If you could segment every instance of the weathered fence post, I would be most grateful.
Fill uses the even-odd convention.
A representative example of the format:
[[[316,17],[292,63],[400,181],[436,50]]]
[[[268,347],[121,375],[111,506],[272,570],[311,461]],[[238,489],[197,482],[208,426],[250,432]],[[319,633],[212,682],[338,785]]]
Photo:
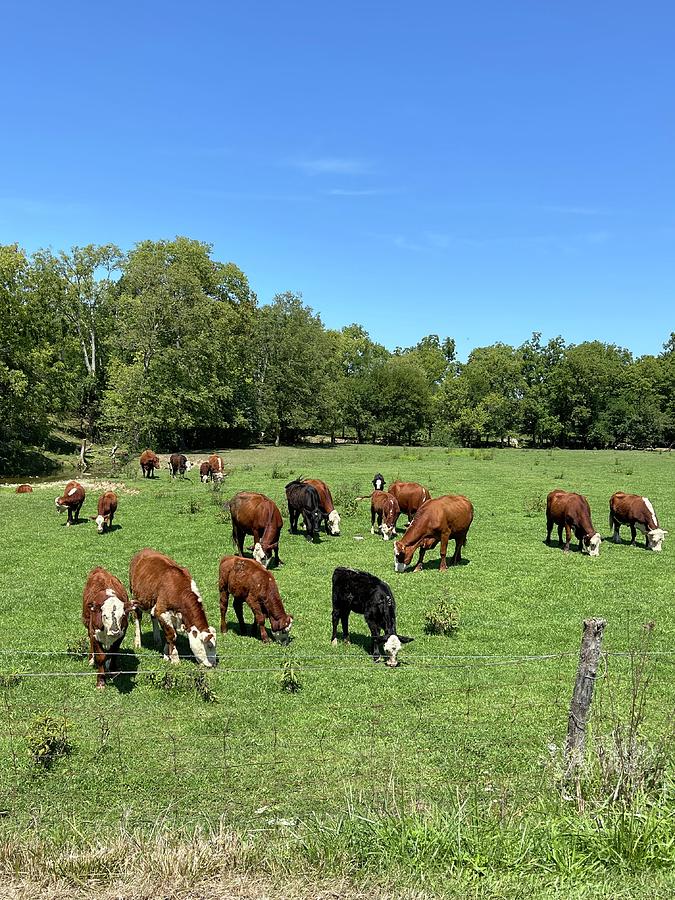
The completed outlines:
[[[584,756],[587,719],[592,701],[603,633],[606,623],[604,619],[593,618],[585,620],[578,669],[570,707],[565,752],[566,764],[566,775],[568,779],[583,762]]]

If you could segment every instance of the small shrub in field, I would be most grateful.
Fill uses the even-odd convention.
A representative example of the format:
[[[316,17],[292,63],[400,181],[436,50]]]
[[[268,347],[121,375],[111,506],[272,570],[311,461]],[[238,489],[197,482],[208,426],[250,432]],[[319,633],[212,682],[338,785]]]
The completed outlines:
[[[14,673],[0,673],[0,689],[10,688],[18,684],[21,680],[18,674]]]
[[[293,475],[293,471],[285,469],[284,467],[276,463],[273,466],[270,474],[272,479],[283,480],[289,478]]]
[[[445,599],[440,599],[425,613],[424,626],[426,634],[443,635],[449,636],[456,633],[459,628],[459,611],[457,607],[451,604]]]
[[[624,474],[628,476],[634,475],[633,474],[634,470],[631,468],[627,468],[624,470]]]
[[[212,505],[220,506],[222,501],[222,481],[214,481],[209,484],[208,488]]]
[[[66,646],[66,651],[68,655],[76,659],[83,659],[88,657],[90,648],[88,639],[84,636],[80,636],[69,641]]]
[[[198,513],[202,511],[202,506],[200,502],[195,498],[190,498],[189,503],[180,510],[185,514],[193,515]]]
[[[564,477],[564,472],[561,472],[558,474],[553,475],[553,478],[557,480],[563,480],[565,476]]]
[[[228,503],[223,503],[217,514],[217,518],[220,524],[227,525],[231,523],[231,515]]]
[[[193,672],[191,672],[189,677],[192,682],[194,690],[200,698],[206,702],[211,703],[217,702],[217,696],[211,685],[209,678],[202,669],[197,669]]]
[[[283,664],[281,673],[279,677],[280,687],[282,692],[295,694],[300,691],[302,686],[297,670],[293,665],[291,661],[287,659]]]
[[[490,448],[484,449],[473,449],[470,454],[472,458],[481,461],[488,461],[494,459],[494,449]]]
[[[30,754],[35,764],[47,771],[57,759],[72,752],[73,747],[68,738],[69,723],[64,719],[57,719],[48,714],[44,714],[35,718],[26,732],[26,740]]]
[[[536,516],[543,512],[546,506],[545,498],[535,494],[523,501],[523,507],[525,516],[530,517]]]
[[[342,483],[336,487],[336,489],[331,491],[334,504],[340,515],[350,517],[357,513],[359,506],[357,498],[360,494],[360,484],[355,482],[353,483]]]
[[[157,671],[149,674],[149,683],[155,688],[169,693],[194,691],[203,701],[212,703],[217,702],[217,697],[205,672],[200,669],[195,669],[186,673],[172,666],[164,671]]]

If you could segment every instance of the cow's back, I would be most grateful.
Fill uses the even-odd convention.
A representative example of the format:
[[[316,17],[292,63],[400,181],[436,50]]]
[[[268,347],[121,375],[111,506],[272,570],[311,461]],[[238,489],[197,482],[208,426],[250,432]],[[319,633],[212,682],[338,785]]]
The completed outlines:
[[[318,479],[305,479],[305,483],[315,488],[318,494],[321,507],[328,514],[334,510],[334,506],[329,488],[326,483]]]
[[[402,511],[409,514],[415,514],[422,504],[431,499],[430,493],[425,487],[418,483],[414,482],[401,482],[397,481],[390,485],[388,493],[392,494],[396,499]]]
[[[188,572],[169,557],[151,548],[144,548],[135,555],[130,562],[129,575],[130,588],[134,598],[145,608],[149,608],[157,601],[164,591],[169,592],[176,588],[175,582],[187,578],[189,584],[191,580]]]
[[[430,499],[419,509],[412,524],[406,532],[404,538],[413,530],[421,535],[433,535],[447,530],[451,535],[460,534],[468,530],[472,522],[474,513],[473,506],[469,499],[461,495],[445,495],[439,498]]]

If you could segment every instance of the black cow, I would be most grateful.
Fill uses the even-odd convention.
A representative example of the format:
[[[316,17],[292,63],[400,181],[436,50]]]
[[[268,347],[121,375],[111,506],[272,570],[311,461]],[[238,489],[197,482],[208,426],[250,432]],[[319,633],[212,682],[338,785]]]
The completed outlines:
[[[313,540],[315,536],[319,536],[322,517],[322,509],[319,494],[315,487],[297,479],[287,484],[285,488],[288,504],[291,533],[296,533],[299,516],[302,515],[306,530],[306,536],[308,540]]]
[[[380,631],[384,632],[384,650],[387,657],[386,664],[392,667],[398,666],[397,655],[402,644],[410,642],[413,638],[402,637],[396,634],[396,610],[394,597],[389,586],[375,576],[367,572],[337,566],[332,577],[332,645],[337,646],[337,623],[341,620],[344,641],[349,643],[349,634],[348,625],[350,612],[363,614],[372,636],[372,653],[374,662],[380,662]]]
[[[172,478],[178,474],[182,476],[192,467],[192,463],[187,458],[184,454],[175,453],[170,456],[168,467]]]
[[[377,473],[374,477],[372,483],[375,489],[376,490],[383,491],[386,483],[381,473]]]

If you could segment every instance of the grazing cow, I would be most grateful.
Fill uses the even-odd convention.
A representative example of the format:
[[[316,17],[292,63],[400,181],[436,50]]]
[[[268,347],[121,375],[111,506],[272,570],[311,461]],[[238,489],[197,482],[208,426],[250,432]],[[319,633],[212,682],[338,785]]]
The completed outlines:
[[[322,518],[320,496],[317,490],[313,485],[305,483],[301,480],[297,479],[287,484],[285,488],[288,504],[290,524],[289,528],[292,533],[297,533],[298,516],[302,515],[306,531],[305,535],[308,540],[314,540],[315,536],[319,536],[321,522]]]
[[[101,566],[93,568],[88,576],[83,593],[82,620],[89,636],[90,654],[89,664],[97,667],[96,688],[105,689],[105,675],[106,667],[111,677],[119,670],[118,657],[120,646],[125,636],[132,607],[125,588],[117,578]]]
[[[98,514],[96,520],[97,529],[99,534],[103,533],[105,526],[109,529],[112,527],[113,519],[115,513],[117,509],[118,501],[117,495],[113,491],[108,491],[99,497],[98,502]]]
[[[316,479],[303,479],[303,482],[312,486],[316,489],[319,495],[322,521],[324,522],[325,532],[335,536],[340,536],[340,517],[334,506],[331,494],[327,485],[323,481]]]
[[[381,533],[385,541],[388,540],[396,534],[396,529],[397,521],[400,515],[400,508],[396,497],[390,493],[379,490],[375,490],[371,496],[371,534],[375,534],[375,521],[377,517],[377,531]]]
[[[422,571],[422,563],[426,551],[433,548],[440,542],[440,571],[447,571],[446,553],[449,540],[455,539],[455,550],[449,565],[458,565],[461,560],[461,551],[466,541],[468,531],[473,519],[473,506],[466,497],[459,495],[448,495],[432,500],[427,500],[406,530],[401,539],[396,541],[394,547],[394,564],[396,572],[404,572],[407,565],[410,565],[415,552],[419,547],[419,559],[414,571]]]
[[[18,494],[28,493],[32,493],[33,489],[31,485],[26,484],[22,484],[17,487],[15,492]]]
[[[294,619],[286,613],[274,577],[257,561],[236,556],[226,556],[221,559],[219,570],[219,582],[221,623],[220,627],[223,634],[227,632],[227,613],[229,594],[233,594],[233,604],[242,635],[247,633],[243,613],[243,605],[245,601],[254,613],[253,633],[258,626],[261,640],[266,643],[270,640],[265,627],[265,619],[268,618],[273,636],[287,638]]]
[[[616,492],[611,496],[609,523],[614,530],[612,539],[616,543],[621,543],[620,532],[621,525],[629,525],[631,533],[631,545],[635,545],[636,539],[636,527],[645,535],[645,548],[659,553],[662,549],[663,541],[668,532],[660,528],[653,506],[648,498],[638,495]]]
[[[155,644],[161,646],[160,626],[164,636],[164,658],[174,663],[180,662],[175,640],[178,632],[186,632],[191,650],[197,661],[206,667],[213,667],[216,663],[216,630],[208,625],[201,596],[188,570],[180,566],[171,558],[150,548],[145,548],[137,553],[130,562],[129,577],[135,616],[135,648],[141,648],[141,632],[140,625],[143,611],[149,612],[152,620]]]
[[[175,453],[170,456],[168,466],[172,479],[178,474],[182,476],[192,468],[192,464],[184,454]]]
[[[337,623],[341,619],[344,642],[349,643],[349,612],[363,614],[372,636],[372,656],[374,662],[380,662],[380,632],[383,632],[384,648],[387,666],[396,667],[399,663],[397,657],[401,644],[412,640],[397,635],[395,601],[389,585],[367,572],[337,566],[333,572],[332,581],[332,645],[337,646]]]
[[[431,498],[429,491],[420,484],[413,482],[401,482],[397,481],[390,485],[389,492],[395,497],[399,504],[400,510],[408,516],[408,525],[411,522],[420,506],[425,502]]]
[[[550,492],[547,498],[547,529],[546,544],[550,543],[551,533],[554,523],[558,525],[558,532],[559,542],[562,546],[562,531],[564,526],[566,533],[566,540],[563,548],[565,552],[569,552],[572,529],[579,542],[579,551],[593,557],[599,557],[601,537],[592,524],[589,504],[583,495],[558,489]]]
[[[79,513],[85,499],[85,490],[79,483],[73,480],[67,483],[62,496],[55,499],[56,509],[60,512],[67,511],[68,516],[66,524],[68,526],[79,521]]]
[[[160,469],[160,461],[158,456],[151,449],[147,449],[140,455],[140,464],[142,471],[142,476],[148,478],[154,478],[155,469]]]
[[[383,491],[386,483],[383,477],[379,472],[374,477],[372,483],[375,489],[379,491]]]
[[[200,470],[199,468],[200,478],[201,482],[206,483],[210,477],[211,473],[210,463],[207,461],[200,463]]]
[[[224,466],[222,458],[219,456],[214,454],[209,457],[208,464],[209,462],[211,481],[222,481],[224,476]]]
[[[282,516],[274,501],[262,494],[243,491],[235,495],[228,503],[232,521],[232,538],[240,556],[244,557],[244,536],[251,533],[254,541],[253,558],[267,568],[273,557],[277,565],[282,565],[279,555],[279,540],[283,522]]]

